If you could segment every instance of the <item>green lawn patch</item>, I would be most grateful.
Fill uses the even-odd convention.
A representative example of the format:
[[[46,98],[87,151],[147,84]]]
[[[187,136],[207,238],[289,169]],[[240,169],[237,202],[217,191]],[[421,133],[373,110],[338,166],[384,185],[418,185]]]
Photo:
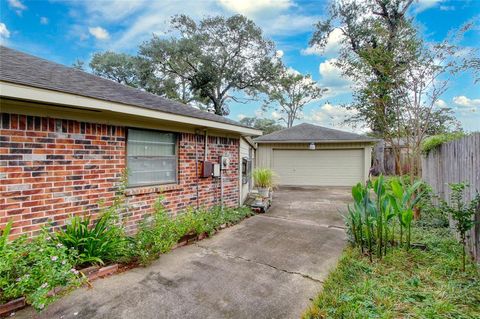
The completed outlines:
[[[461,247],[446,228],[438,229],[416,229],[412,232],[412,241],[427,244],[427,250],[413,249],[407,250],[400,248],[393,249],[381,260],[375,259],[371,263],[368,257],[362,255],[359,248],[348,247],[343,253],[337,267],[329,276],[325,282],[323,290],[303,316],[305,318],[396,318],[480,318],[480,279],[478,267],[470,262],[465,273],[461,272]]]

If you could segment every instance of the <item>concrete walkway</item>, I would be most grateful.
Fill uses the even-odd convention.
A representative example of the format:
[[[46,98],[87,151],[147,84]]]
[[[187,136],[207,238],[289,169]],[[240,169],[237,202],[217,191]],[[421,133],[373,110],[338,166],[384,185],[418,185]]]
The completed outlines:
[[[349,190],[345,188],[282,188],[275,193],[274,205],[266,214],[254,216],[233,227],[223,230],[212,238],[177,249],[163,256],[149,267],[134,269],[122,274],[95,281],[92,289],[80,288],[48,307],[44,312],[37,314],[30,308],[16,314],[16,318],[161,318],[298,318],[319,290],[328,272],[335,264],[346,241],[339,210],[344,210],[349,198]]]

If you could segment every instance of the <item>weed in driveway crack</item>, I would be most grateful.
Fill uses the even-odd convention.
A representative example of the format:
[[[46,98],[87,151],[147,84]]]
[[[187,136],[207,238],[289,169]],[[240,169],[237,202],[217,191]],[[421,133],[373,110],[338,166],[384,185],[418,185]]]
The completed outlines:
[[[278,267],[270,264],[259,262],[245,257],[233,255],[222,251],[217,250],[195,243],[196,246],[205,250],[223,257],[235,259],[239,259],[245,261],[254,263],[272,268],[278,271],[280,271],[289,274],[302,276],[302,277],[313,281],[319,283],[323,284],[323,281],[319,279],[313,277],[309,275],[294,271],[291,271],[284,269]]]

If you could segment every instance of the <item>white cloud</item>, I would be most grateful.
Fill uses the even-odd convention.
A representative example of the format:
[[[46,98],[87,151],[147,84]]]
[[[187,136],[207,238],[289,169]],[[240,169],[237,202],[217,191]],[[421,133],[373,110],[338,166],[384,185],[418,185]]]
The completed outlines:
[[[238,120],[241,120],[247,117],[245,114],[238,114],[237,116]]]
[[[101,27],[90,27],[89,29],[89,33],[99,40],[105,40],[109,38],[109,34],[108,31]]]
[[[27,9],[27,7],[19,0],[8,0],[8,2],[10,6],[11,7],[20,11],[20,12]],[[17,12],[18,14],[18,11]]]
[[[329,35],[327,39],[327,42],[324,48],[320,48],[316,45],[301,50],[302,55],[316,55],[328,57],[334,57],[338,56],[340,50],[345,37],[342,32],[339,28],[335,28]]]
[[[321,77],[319,81],[319,85],[324,88],[327,88],[327,91],[323,98],[331,97],[346,93],[350,93],[353,82],[343,75],[341,69],[336,66],[337,59],[333,58],[320,63],[319,68],[319,72]]]
[[[283,15],[278,15],[270,19],[264,18],[253,19],[257,24],[261,26],[266,35],[291,35],[298,34],[311,31],[315,22],[319,20],[319,16],[310,16],[295,14],[281,14]]]
[[[46,17],[42,17],[44,16],[40,17],[40,24],[45,25],[47,25],[49,23],[49,19]]]
[[[434,106],[441,109],[442,108],[447,108],[448,106],[448,105],[444,100],[440,99],[438,99],[434,104]]]
[[[419,13],[421,12],[435,7],[441,3],[445,1],[443,0],[419,0],[414,3],[414,11],[415,13]]]
[[[254,15],[260,13],[281,11],[290,8],[294,3],[290,0],[219,0],[219,2],[223,7],[232,12],[239,13],[249,16]]]
[[[448,6],[442,5],[438,8],[442,11],[453,11],[455,10],[455,6]]]
[[[473,111],[476,111],[478,107],[479,109],[480,107],[480,99],[471,99],[465,96],[455,96],[453,99],[454,104],[456,104],[459,108],[470,109]]]
[[[333,128],[346,130],[359,133],[364,133],[368,130],[363,127],[353,127],[345,123],[344,121],[357,113],[353,110],[349,110],[339,105],[333,105],[329,103],[325,103],[321,108],[312,110],[311,112],[304,116],[304,121],[310,123]]]
[[[5,24],[0,22],[0,38],[9,38],[10,36],[10,32]]]
[[[276,111],[272,111],[271,116],[272,119],[277,120],[281,119],[282,118],[282,114],[281,113]]]

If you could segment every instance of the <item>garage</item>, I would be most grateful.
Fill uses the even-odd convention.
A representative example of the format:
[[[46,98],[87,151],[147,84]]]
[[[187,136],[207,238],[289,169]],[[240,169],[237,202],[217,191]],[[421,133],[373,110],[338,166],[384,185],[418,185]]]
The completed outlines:
[[[363,180],[364,158],[364,149],[347,149],[343,150],[273,150],[273,169],[278,176],[280,185],[306,185],[329,186],[338,186],[353,185],[359,181]]]
[[[368,179],[368,173],[371,163],[371,149],[377,140],[361,135],[304,123],[299,125],[263,136],[256,139],[257,147],[257,166],[271,168],[276,173],[279,186],[350,186]]]

